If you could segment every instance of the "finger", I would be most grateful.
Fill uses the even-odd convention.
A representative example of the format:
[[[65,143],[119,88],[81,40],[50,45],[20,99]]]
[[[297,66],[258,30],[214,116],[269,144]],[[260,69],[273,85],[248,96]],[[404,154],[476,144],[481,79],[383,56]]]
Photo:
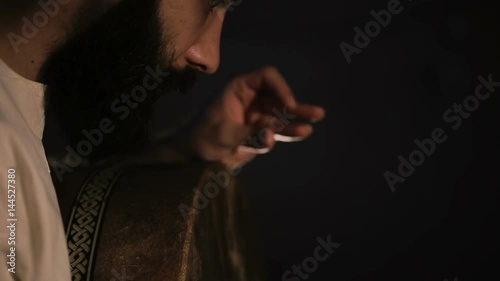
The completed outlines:
[[[265,147],[272,148],[275,146],[274,133],[271,129],[267,128],[264,128],[260,130],[262,132],[263,130],[263,144]]]
[[[270,115],[261,115],[255,122],[253,125],[256,128],[266,128],[270,129],[273,133],[285,136],[298,137],[304,139],[308,137],[312,134],[313,130],[312,126],[308,124],[300,123],[291,123],[288,121],[283,122],[278,118],[274,116]],[[281,141],[285,138],[277,137]],[[277,138],[272,138],[275,140]]]
[[[264,115],[271,115],[278,118],[283,122],[287,123],[294,122],[310,122],[314,123],[324,119],[326,113],[325,112],[324,108],[316,105],[311,105],[302,103],[298,103],[296,107],[292,109],[274,104],[268,100],[256,103],[254,108],[248,112],[246,118],[249,123],[253,123]]]
[[[241,143],[238,149],[242,151],[250,152],[258,154],[263,154],[269,152],[275,145],[274,133],[268,128],[260,128],[251,135],[245,142]]]
[[[233,154],[238,152],[256,154],[263,154],[267,153],[272,150],[275,145],[275,141],[274,134],[272,130],[268,128],[260,128],[256,130],[249,127],[244,128],[240,129],[241,135],[236,136],[236,144],[234,147]]]
[[[313,131],[313,127],[311,125],[307,124],[289,124],[282,130],[277,130],[273,133],[283,136],[292,137],[296,140],[302,139],[302,140],[307,138],[312,135]],[[279,136],[274,138],[275,140],[277,139],[282,142],[285,138],[283,137],[279,137]],[[293,140],[290,138],[288,138],[288,142],[289,141]]]
[[[296,116],[297,119],[307,120],[313,122],[317,122],[321,120],[325,117],[326,112],[325,112],[324,108],[320,107],[321,106],[312,105],[301,103],[299,103],[295,108],[289,109],[289,114],[297,115]]]
[[[247,86],[253,90],[258,93],[268,92],[279,100],[283,105],[291,108],[295,108],[297,104],[294,96],[290,87],[284,78],[275,67],[265,67],[263,68],[251,73],[246,76],[246,82]]]

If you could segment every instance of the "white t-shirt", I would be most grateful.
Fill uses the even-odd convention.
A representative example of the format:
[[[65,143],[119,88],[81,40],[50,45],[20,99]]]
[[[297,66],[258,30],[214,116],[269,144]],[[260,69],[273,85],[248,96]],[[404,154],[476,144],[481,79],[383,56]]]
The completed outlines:
[[[25,79],[16,73],[0,59],[0,264],[0,281],[18,280],[25,281],[67,281],[71,280],[69,261],[64,230],[57,199],[41,139],[45,123],[44,114],[44,85]]]

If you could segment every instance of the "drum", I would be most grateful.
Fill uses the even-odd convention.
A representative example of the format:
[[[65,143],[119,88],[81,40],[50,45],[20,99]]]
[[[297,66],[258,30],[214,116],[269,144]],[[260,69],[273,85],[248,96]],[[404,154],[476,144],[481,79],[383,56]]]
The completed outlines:
[[[181,281],[210,280],[244,281],[265,280],[263,264],[251,211],[241,186],[233,175],[221,165],[201,163],[181,164],[125,164],[116,163],[94,168],[82,168],[65,175],[63,182],[54,181],[66,230],[72,280],[138,280],[142,281],[177,280]]]

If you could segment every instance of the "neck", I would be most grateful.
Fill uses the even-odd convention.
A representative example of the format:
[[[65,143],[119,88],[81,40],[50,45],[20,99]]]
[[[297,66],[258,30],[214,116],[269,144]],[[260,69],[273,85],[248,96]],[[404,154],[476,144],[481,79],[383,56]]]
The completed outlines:
[[[60,44],[64,43],[68,35],[72,31],[75,20],[81,16],[81,11],[92,0],[55,0],[51,1],[39,1],[29,7],[25,7],[21,9],[2,10],[0,17],[0,58],[11,68],[20,75],[27,79],[39,82],[38,75],[49,54]]]

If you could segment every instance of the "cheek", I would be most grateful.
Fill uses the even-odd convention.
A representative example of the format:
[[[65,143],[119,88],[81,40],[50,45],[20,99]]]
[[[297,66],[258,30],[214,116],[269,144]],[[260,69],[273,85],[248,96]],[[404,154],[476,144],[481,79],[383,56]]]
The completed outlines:
[[[165,0],[160,1],[159,14],[163,34],[166,41],[173,46],[176,56],[179,56],[188,50],[190,46],[194,44],[200,36],[212,17],[211,13],[207,9],[209,0]]]

